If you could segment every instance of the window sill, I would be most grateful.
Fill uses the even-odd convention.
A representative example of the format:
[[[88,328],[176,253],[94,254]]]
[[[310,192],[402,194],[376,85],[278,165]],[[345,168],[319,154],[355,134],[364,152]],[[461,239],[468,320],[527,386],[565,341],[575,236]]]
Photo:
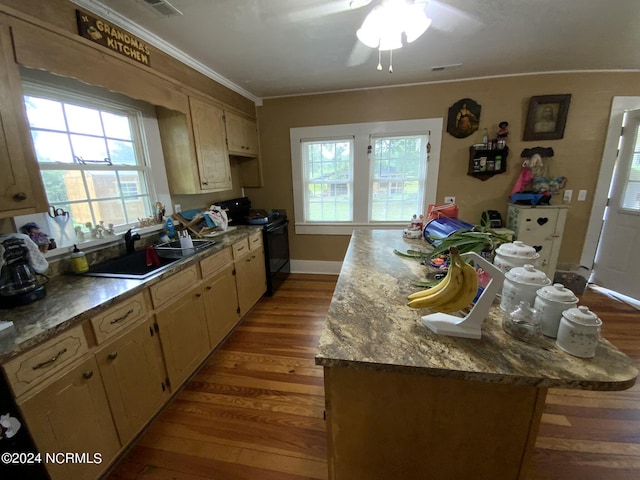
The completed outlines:
[[[399,230],[407,227],[408,222],[401,222],[397,223],[324,223],[320,224],[316,223],[295,223],[295,233],[305,235],[305,234],[328,235],[351,235],[354,230],[367,230],[390,229]]]
[[[86,253],[108,247],[122,242],[123,232],[97,239],[91,239],[80,242],[77,245],[79,249]],[[68,256],[73,250],[73,246],[64,246],[45,252],[44,255],[47,260],[56,260],[61,257]],[[164,224],[158,224],[147,227],[131,229],[133,232],[142,235],[149,235],[160,231],[164,229]]]

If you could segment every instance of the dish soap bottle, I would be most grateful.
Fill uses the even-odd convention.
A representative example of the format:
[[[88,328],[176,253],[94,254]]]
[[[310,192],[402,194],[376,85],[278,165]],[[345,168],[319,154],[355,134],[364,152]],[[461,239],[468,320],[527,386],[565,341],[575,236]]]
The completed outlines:
[[[74,245],[74,248],[71,254],[71,263],[72,269],[74,273],[83,273],[89,270],[89,266],[86,257],[84,253],[78,249],[77,245]]]

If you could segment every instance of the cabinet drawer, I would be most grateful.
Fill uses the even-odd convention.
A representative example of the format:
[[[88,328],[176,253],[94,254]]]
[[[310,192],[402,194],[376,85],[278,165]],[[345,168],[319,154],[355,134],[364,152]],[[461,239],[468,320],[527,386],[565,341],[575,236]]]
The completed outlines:
[[[245,239],[241,241],[236,243],[232,246],[233,250],[233,256],[234,260],[236,260],[241,257],[245,255],[249,252],[249,244],[247,239]]]
[[[173,275],[157,284],[150,287],[151,295],[154,307],[157,308],[168,303],[193,287],[198,281],[197,265],[195,264],[180,272]]]
[[[200,262],[200,266],[203,279],[207,278],[213,274],[233,261],[231,248],[225,248],[225,249],[213,255],[204,259]]]
[[[133,297],[120,303],[95,317],[90,320],[92,324],[97,343],[100,344],[125,328],[133,324],[140,319],[146,317],[147,310],[143,293],[139,293]]]
[[[16,397],[26,392],[77,360],[88,351],[88,344],[82,326],[79,325],[38,346],[32,350],[13,359],[4,365],[6,375]]]
[[[263,242],[263,236],[262,232],[258,232],[258,233],[251,235],[248,240],[249,242],[249,249],[252,250],[262,248]]]

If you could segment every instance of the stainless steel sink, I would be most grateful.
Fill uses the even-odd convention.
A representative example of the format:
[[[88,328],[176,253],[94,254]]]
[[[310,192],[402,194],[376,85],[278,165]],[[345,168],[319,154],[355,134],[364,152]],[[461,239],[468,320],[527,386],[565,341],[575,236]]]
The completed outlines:
[[[141,250],[131,254],[127,255],[92,266],[89,271],[82,275],[92,276],[131,279],[143,279],[159,272],[168,267],[180,258],[166,258],[160,257],[160,265],[147,265],[145,250]]]

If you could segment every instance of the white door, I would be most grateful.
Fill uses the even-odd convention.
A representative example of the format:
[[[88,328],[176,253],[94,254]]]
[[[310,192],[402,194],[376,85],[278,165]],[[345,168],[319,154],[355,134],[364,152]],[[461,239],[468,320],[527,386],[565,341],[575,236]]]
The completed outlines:
[[[605,217],[592,274],[592,281],[598,285],[636,299],[640,299],[640,110],[633,110],[625,115],[623,134],[620,138],[620,149],[612,180]]]

